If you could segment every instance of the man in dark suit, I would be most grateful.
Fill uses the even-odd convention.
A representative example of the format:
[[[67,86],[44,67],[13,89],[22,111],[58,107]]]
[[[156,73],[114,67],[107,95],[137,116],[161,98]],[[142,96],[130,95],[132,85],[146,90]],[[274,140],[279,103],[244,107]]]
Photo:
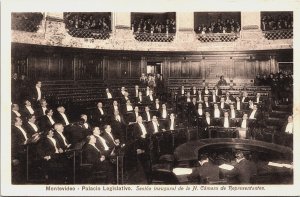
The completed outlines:
[[[19,105],[17,104],[12,104],[11,121],[12,120],[13,120],[17,117],[22,118],[22,116],[20,112],[19,111]]]
[[[41,81],[37,81],[35,86],[32,91],[31,96],[32,101],[36,104],[43,98],[44,98],[44,94],[41,88],[42,88],[42,83]]]
[[[54,134],[54,138],[56,141],[59,147],[65,152],[71,145],[68,141],[66,137],[63,133],[64,132],[64,128],[62,124],[60,123],[56,123],[54,126],[55,131]]]
[[[36,123],[36,117],[35,115],[31,115],[28,117],[28,121],[26,125],[25,123],[26,132],[27,131],[29,136],[32,137],[39,135],[40,135],[41,131],[39,127]]]
[[[171,113],[170,116],[170,118],[167,124],[166,126],[165,124],[165,130],[176,130],[179,126],[178,122],[175,118],[175,114],[173,113]]]
[[[194,97],[193,96],[192,101],[189,105],[189,111],[192,113],[190,114],[195,114],[196,109],[197,111],[198,104],[196,100],[196,97]]]
[[[122,142],[117,138],[113,135],[112,129],[110,125],[104,125],[104,130],[101,134],[101,135],[105,140],[107,144],[108,145],[110,150],[114,150],[112,149],[116,147],[121,147],[125,145],[124,142]]]
[[[230,94],[227,90],[225,97],[225,101],[228,105],[229,104],[234,101],[234,99],[232,95],[230,95]]]
[[[215,90],[212,90],[212,96],[211,96],[209,101],[212,103],[216,103],[220,101],[219,96],[217,96]]]
[[[243,103],[248,103],[249,101],[248,94],[245,90],[242,94],[241,101]]]
[[[93,135],[95,136],[96,140],[95,146],[99,149],[101,153],[103,153],[104,156],[108,158],[108,157],[110,154],[112,150],[112,149],[109,148],[108,144],[101,134],[100,136],[101,132],[99,128],[100,127],[94,127],[92,131]]]
[[[219,118],[223,117],[223,111],[219,109],[219,107],[215,102],[214,106],[214,110],[213,108],[212,112],[214,118]]]
[[[285,146],[287,146],[293,148],[293,135],[294,131],[293,116],[291,115],[289,115],[287,120],[282,127],[281,130],[280,136],[279,136],[281,140],[280,141],[281,144]]]
[[[235,99],[236,101],[234,104],[235,109],[238,111],[244,110],[245,106],[240,100],[240,99],[237,95]]]
[[[148,123],[147,129],[147,133],[152,134],[154,134],[162,131],[161,125],[159,123],[156,116],[153,116],[152,119],[152,121]]]
[[[78,122],[74,124],[69,127],[68,135],[64,135],[67,139],[69,144],[71,144],[70,148],[76,148],[82,146],[86,137],[92,133],[92,130],[88,123],[86,122],[87,118],[84,117],[87,115],[83,114]]]
[[[114,114],[115,111],[118,110],[116,111],[122,110],[119,105],[117,101],[118,100],[114,100],[112,105],[110,105],[109,109],[109,113],[112,114]]]
[[[203,128],[207,128],[209,126],[215,126],[214,124],[214,120],[210,117],[210,113],[209,111],[205,111],[205,116],[202,120],[201,127]]]
[[[22,110],[22,117],[25,118],[24,120],[30,116],[31,115],[35,114],[35,111],[32,106],[30,101],[26,99],[24,102],[25,105],[23,109]]]
[[[191,92],[191,94],[194,98],[197,94],[197,88],[194,86],[193,85]]]
[[[203,104],[203,108],[206,109],[210,109],[211,108],[211,104],[209,103],[208,98],[209,97],[205,96],[204,96],[203,100],[204,98]]]
[[[235,110],[234,106],[235,105],[231,104],[230,105],[229,115],[231,119],[240,118],[241,118],[241,115],[239,111]]]
[[[142,115],[143,120],[148,122],[151,121],[152,117],[152,115],[150,111],[149,106],[145,106],[145,110],[143,114]]]
[[[193,168],[192,173],[188,176],[188,180],[192,182],[194,182],[196,181],[197,183],[206,184],[210,181],[218,181],[219,179],[219,167],[211,162],[206,154],[202,154],[198,156],[198,160],[199,166],[195,168]]]
[[[113,96],[110,91],[109,88],[106,88],[105,93],[105,98],[110,99],[114,98],[113,97]]]
[[[149,93],[150,94],[146,97],[148,105],[152,105],[155,101],[156,100],[154,94],[153,95],[153,90],[150,90]]]
[[[57,112],[59,112],[55,114],[55,121],[56,123],[60,123],[64,125],[64,126],[68,126],[70,123],[69,119],[65,113],[65,108],[63,106],[59,106],[58,108],[57,106]]]
[[[112,167],[106,159],[105,155],[96,147],[95,142],[96,144],[96,140],[95,136],[91,135],[87,137],[87,141],[88,143],[84,146],[82,154],[82,159],[83,163],[90,164],[94,165],[93,166],[93,170],[96,172],[100,170],[105,172],[106,174],[106,183],[113,183],[114,178],[113,174],[113,170]]]
[[[25,181],[26,163],[26,146],[25,146],[29,141],[29,136],[22,125],[22,119],[16,116],[14,120],[13,118],[13,122],[11,134],[11,147],[12,167],[12,179],[13,183],[21,183]]]
[[[218,86],[215,86],[214,88],[214,92],[217,97],[220,97],[222,95],[222,91],[220,90]]]
[[[46,115],[46,110],[48,109],[47,106],[48,105],[46,100],[45,99],[41,99],[39,103],[40,105],[37,107],[36,112],[36,117],[38,121],[42,116]]]
[[[229,118],[229,114],[228,111],[225,111],[224,114],[224,116],[221,120],[221,125],[220,123],[221,127],[227,128],[232,127],[233,127],[235,126],[233,121]]]
[[[54,119],[53,118],[53,111],[52,109],[48,109],[45,111],[46,115],[44,116],[42,116],[39,122],[39,125],[41,129],[41,131],[45,131],[50,129],[51,128],[52,128],[55,123]]]
[[[108,116],[106,111],[103,109],[103,105],[102,102],[98,102],[97,107],[94,111],[92,118],[93,120],[93,125],[101,126],[105,124],[107,120],[107,116]]]
[[[221,97],[219,106],[221,110],[226,110],[230,108],[228,103],[225,102],[225,98],[223,97]]]
[[[136,97],[136,99],[135,103],[139,105],[143,104],[144,102],[145,104],[145,99],[142,92],[141,91],[138,93],[138,97]]]
[[[146,127],[143,123],[142,121],[142,117],[140,115],[137,120],[137,123],[135,123],[134,130],[134,135],[133,133],[134,139],[145,139],[147,134],[148,134],[147,128]]]
[[[124,119],[119,113],[119,111],[115,111],[111,121],[111,125],[113,133],[113,134],[116,138],[120,139],[120,141],[124,142],[126,138],[126,123]]]
[[[249,115],[249,119],[254,119],[259,120],[261,117],[261,115],[258,109],[257,110],[257,106],[255,103],[253,106],[253,110],[250,111]]]
[[[237,151],[235,155],[236,157],[236,162],[238,162],[234,165],[234,169],[229,173],[236,175],[238,180],[240,184],[250,184],[250,180],[252,176],[257,174],[257,168],[254,162],[250,161],[245,158],[243,153],[241,151]]]

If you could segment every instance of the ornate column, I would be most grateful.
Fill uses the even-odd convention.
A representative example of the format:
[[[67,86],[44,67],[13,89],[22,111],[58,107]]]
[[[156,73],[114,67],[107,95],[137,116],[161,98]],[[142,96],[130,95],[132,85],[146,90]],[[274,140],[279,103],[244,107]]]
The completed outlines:
[[[132,36],[131,23],[131,13],[129,12],[116,12],[112,13],[113,24],[112,25],[112,29],[115,34],[115,39],[118,40],[123,40],[132,39],[133,34]]]
[[[176,12],[176,41],[182,43],[182,47],[187,47],[186,43],[190,43],[194,41],[195,40],[194,25],[194,13],[192,12]]]
[[[260,17],[260,12],[241,12],[241,38],[244,40],[250,40],[263,38],[262,37]]]

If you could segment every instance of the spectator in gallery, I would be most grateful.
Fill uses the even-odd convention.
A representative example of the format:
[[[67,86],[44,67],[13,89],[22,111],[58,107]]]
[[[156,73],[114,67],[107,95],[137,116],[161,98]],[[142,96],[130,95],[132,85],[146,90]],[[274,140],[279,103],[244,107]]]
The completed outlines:
[[[220,75],[220,80],[218,81],[217,86],[226,86],[227,84],[226,79],[225,81],[223,74],[221,77]]]

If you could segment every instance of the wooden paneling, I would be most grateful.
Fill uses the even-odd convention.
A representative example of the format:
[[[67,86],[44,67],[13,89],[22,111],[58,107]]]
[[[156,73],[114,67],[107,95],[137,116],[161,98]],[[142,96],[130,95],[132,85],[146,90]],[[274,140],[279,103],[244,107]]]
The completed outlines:
[[[108,62],[108,75],[109,79],[117,79],[121,78],[121,71],[119,61],[115,59],[109,59]]]
[[[190,76],[194,78],[202,78],[201,67],[201,63],[200,61],[194,62],[196,61],[191,61],[190,70]]]
[[[133,60],[131,62],[130,76],[133,78],[139,78],[141,75],[141,61]]]
[[[60,79],[70,80],[74,79],[74,75],[73,60],[75,60],[71,57],[68,56],[64,57],[63,57],[60,69]]]
[[[182,61],[181,64],[181,77],[187,78],[186,77],[188,78],[190,75],[190,62],[188,61]]]
[[[177,61],[171,61],[170,64],[170,78],[177,77],[181,77],[181,62]]]

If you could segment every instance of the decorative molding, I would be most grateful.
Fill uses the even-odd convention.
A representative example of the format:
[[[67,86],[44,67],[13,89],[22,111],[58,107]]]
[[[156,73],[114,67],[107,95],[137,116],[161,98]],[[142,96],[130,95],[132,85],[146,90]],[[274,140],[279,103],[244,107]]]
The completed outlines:
[[[116,25],[115,28],[118,29],[122,29],[129,30],[132,29],[128,26],[122,25]]]
[[[51,16],[46,16],[46,20],[49,21],[62,22],[63,24],[64,20],[63,18],[62,18]]]

